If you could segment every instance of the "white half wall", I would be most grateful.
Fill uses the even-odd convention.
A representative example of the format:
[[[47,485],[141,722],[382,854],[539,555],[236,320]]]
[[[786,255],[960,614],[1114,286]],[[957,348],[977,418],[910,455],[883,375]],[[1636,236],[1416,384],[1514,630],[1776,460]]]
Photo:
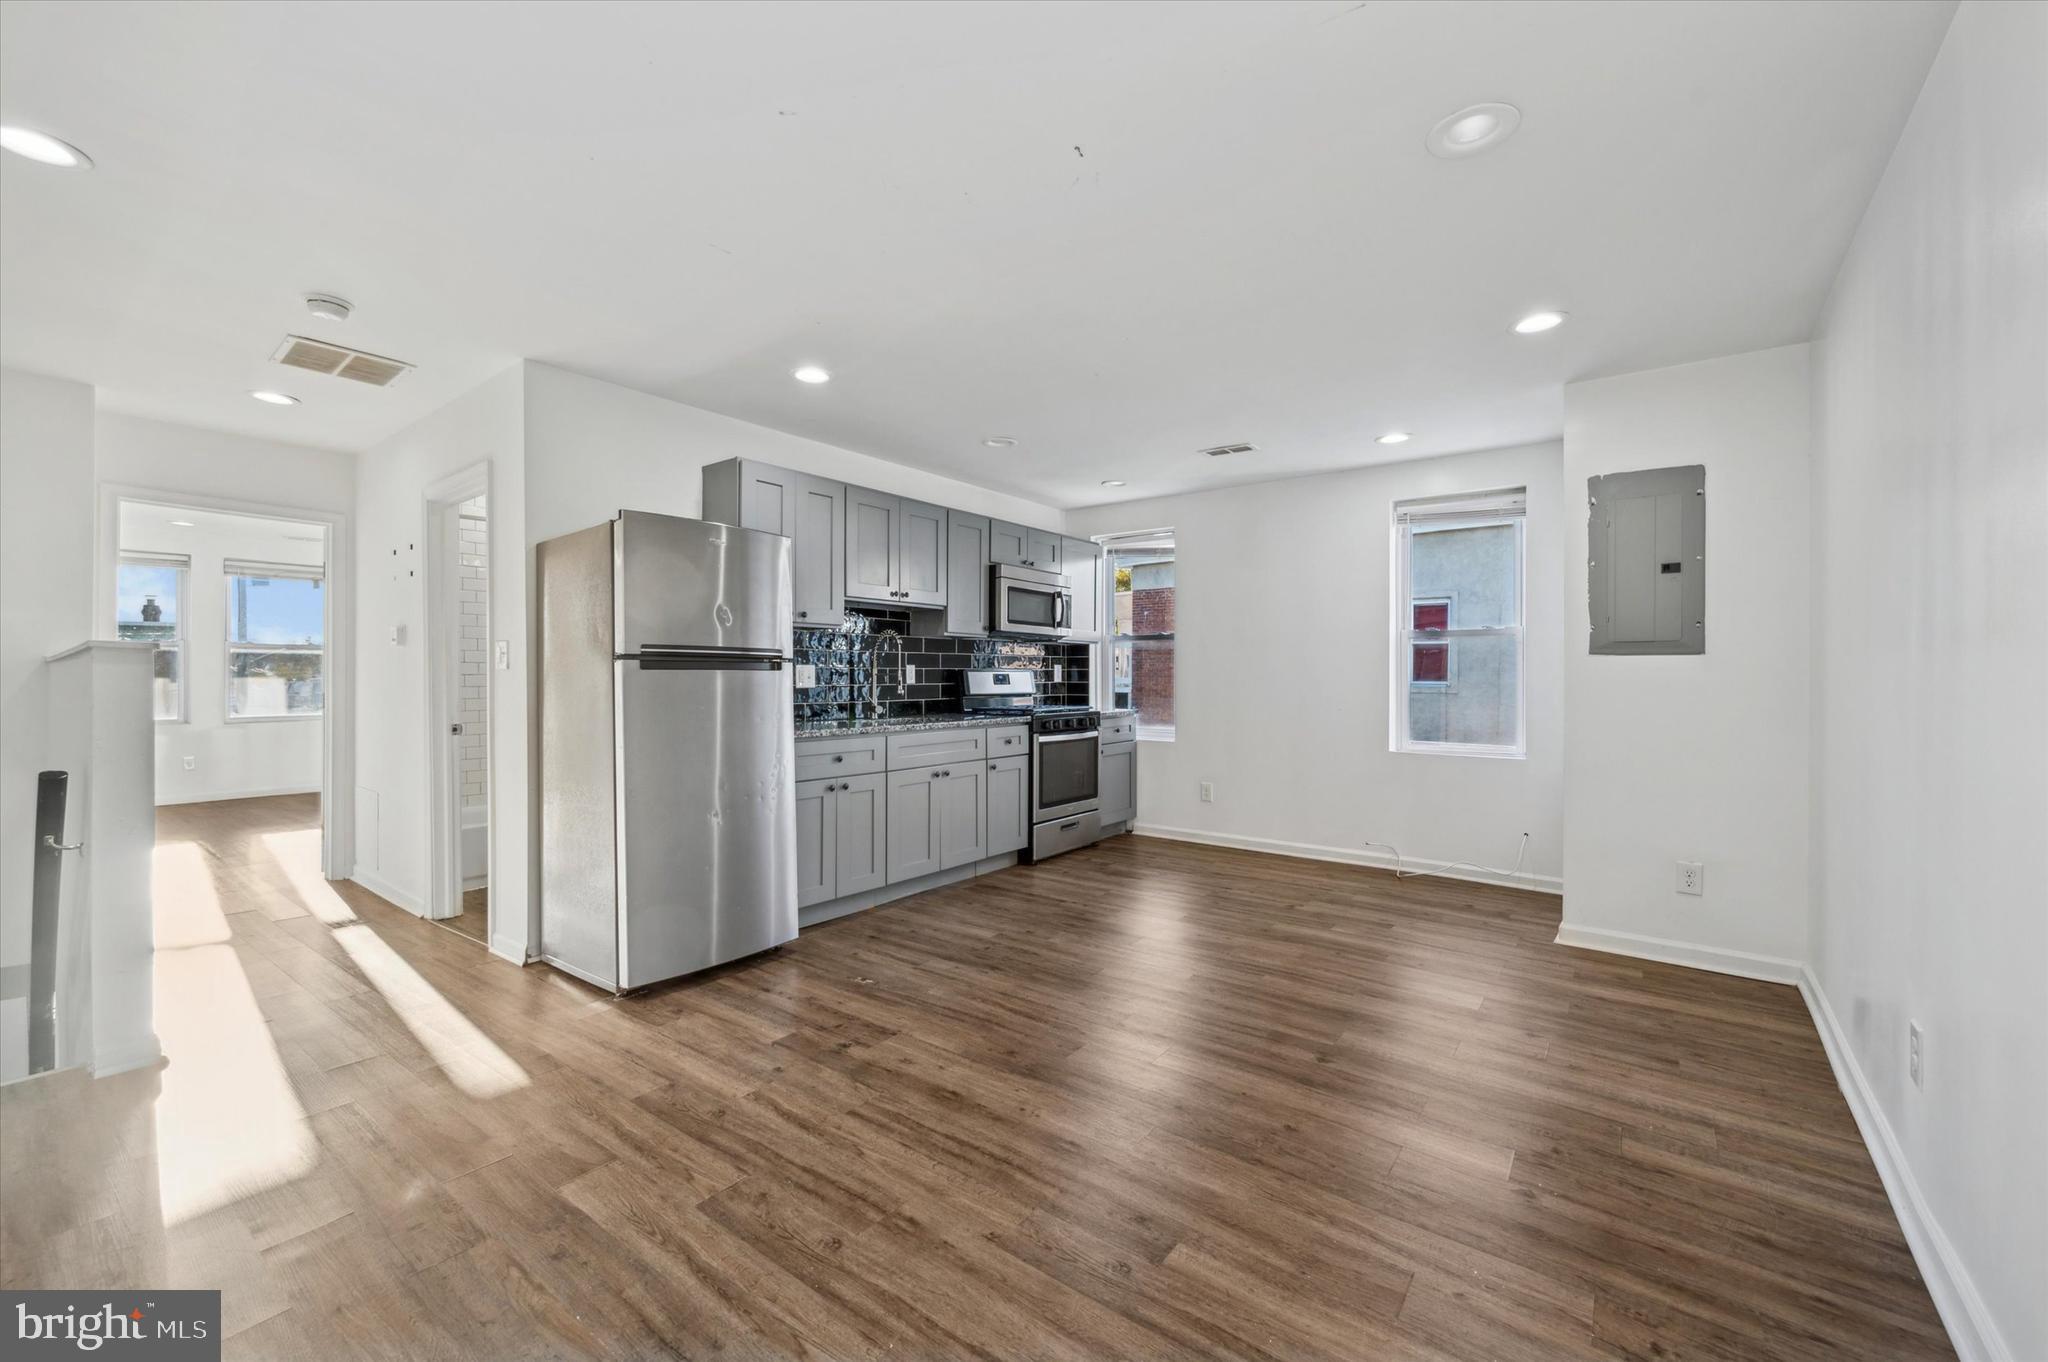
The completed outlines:
[[[429,903],[430,792],[424,559],[427,495],[431,486],[480,463],[488,468],[490,632],[509,647],[510,668],[488,671],[492,827],[489,878],[495,901],[493,951],[523,961],[527,947],[529,786],[526,555],[515,550],[525,543],[525,457],[522,365],[514,367],[363,454],[357,469],[357,667],[354,879],[416,913]]]
[[[1512,865],[1521,833],[1532,834],[1521,884],[1556,890],[1560,871],[1564,704],[1559,621],[1565,508],[1560,489],[1561,449],[1547,444],[1421,460],[1067,512],[1067,532],[1081,537],[1172,526],[1176,535],[1176,733],[1173,742],[1139,742],[1138,821],[1141,829],[1272,851],[1382,865],[1387,854],[1366,844],[1393,843],[1409,862],[1475,861],[1498,868]],[[1522,760],[1395,753],[1389,750],[1392,504],[1401,499],[1527,486],[1527,758]],[[1215,802],[1199,801],[1204,779],[1215,784]]]
[[[1933,1293],[1963,1358],[2048,1359],[2048,898],[2039,864],[2048,833],[2048,302],[2048,5],[1970,2],[1961,6],[1836,280],[1816,349],[1814,790],[1811,969],[1849,1051],[1844,1087],[1862,1086],[1865,1129]],[[1908,1022],[1925,1028],[1923,1083],[1907,1074]]]
[[[0,1076],[13,1076],[26,1070],[26,970],[30,955],[36,776],[50,758],[46,737],[49,709],[48,656],[86,640],[92,631],[93,389],[85,384],[7,369],[0,371],[0,586],[7,603],[0,611],[0,981]]]
[[[1565,658],[1564,901],[1561,941],[1794,982],[1805,955],[1807,925],[1809,352],[1804,344],[1569,385],[1565,389],[1564,495],[1571,508],[1562,538]],[[1695,656],[1595,656],[1588,654],[1586,489],[1589,476],[1693,464],[1706,467],[1706,652]],[[1705,894],[1697,898],[1676,893],[1676,862],[1705,862]]]

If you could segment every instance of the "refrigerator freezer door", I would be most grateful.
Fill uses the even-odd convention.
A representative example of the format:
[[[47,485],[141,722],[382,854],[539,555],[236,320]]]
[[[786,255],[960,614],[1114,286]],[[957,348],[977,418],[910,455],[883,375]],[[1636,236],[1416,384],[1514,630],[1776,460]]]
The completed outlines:
[[[744,668],[688,660],[615,662],[618,762],[620,945],[620,989],[632,989],[762,951],[795,938],[798,928],[791,674],[787,666]]]
[[[621,513],[614,536],[616,629],[614,646],[621,656],[662,648],[791,655],[793,628],[791,542],[782,536],[685,518],[630,511]]]

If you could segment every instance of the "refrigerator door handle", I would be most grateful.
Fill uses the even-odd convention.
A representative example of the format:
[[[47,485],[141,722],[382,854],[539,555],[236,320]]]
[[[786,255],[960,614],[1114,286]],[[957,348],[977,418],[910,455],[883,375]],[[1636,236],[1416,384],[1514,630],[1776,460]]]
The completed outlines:
[[[675,655],[643,654],[636,659],[639,669],[646,671],[781,671],[785,660],[780,657],[759,657],[726,653],[705,655]]]

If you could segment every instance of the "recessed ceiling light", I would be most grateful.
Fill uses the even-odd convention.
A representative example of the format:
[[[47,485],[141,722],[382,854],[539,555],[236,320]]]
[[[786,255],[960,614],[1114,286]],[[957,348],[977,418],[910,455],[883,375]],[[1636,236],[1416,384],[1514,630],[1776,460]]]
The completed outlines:
[[[345,300],[326,294],[310,294],[305,296],[305,304],[309,312],[316,317],[338,323],[345,322],[352,313],[352,305]]]
[[[1407,442],[1411,437],[1410,432],[1396,431],[1390,431],[1376,438],[1376,443],[1383,445],[1396,445]]]
[[[10,125],[0,125],[0,147],[38,163],[60,168],[88,169],[93,165],[91,158],[78,148],[61,140],[32,129]]]
[[[828,371],[818,365],[803,365],[792,371],[794,378],[801,382],[809,384],[822,384],[828,382],[831,376]]]
[[[1520,113],[1514,105],[1492,102],[1472,105],[1447,116],[1435,124],[1426,136],[1425,145],[1432,154],[1442,158],[1455,158],[1472,155],[1497,145],[1512,135],[1519,125]]]
[[[1537,334],[1551,330],[1559,326],[1566,320],[1567,314],[1562,312],[1545,310],[1526,315],[1513,325],[1513,331],[1524,335]]]
[[[1125,480],[1110,479],[1102,481],[1101,485],[1107,487],[1122,487],[1126,485]]]
[[[1018,442],[1014,437],[1000,436],[993,436],[982,439],[983,446],[994,449],[1004,449],[1014,447]]]
[[[256,400],[269,404],[281,406],[297,405],[300,401],[295,397],[279,392],[268,390],[254,390],[249,394]]]
[[[171,526],[185,528],[194,528],[194,522],[183,520],[173,520],[168,522]]]

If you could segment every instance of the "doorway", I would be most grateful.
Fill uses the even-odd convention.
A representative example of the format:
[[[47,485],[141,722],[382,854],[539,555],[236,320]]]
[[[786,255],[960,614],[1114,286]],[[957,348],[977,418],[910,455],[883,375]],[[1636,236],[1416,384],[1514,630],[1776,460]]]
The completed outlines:
[[[432,770],[430,788],[434,794],[433,884],[427,917],[487,947],[490,940],[490,671],[489,579],[491,544],[487,470],[479,466],[429,490],[425,544]]]

